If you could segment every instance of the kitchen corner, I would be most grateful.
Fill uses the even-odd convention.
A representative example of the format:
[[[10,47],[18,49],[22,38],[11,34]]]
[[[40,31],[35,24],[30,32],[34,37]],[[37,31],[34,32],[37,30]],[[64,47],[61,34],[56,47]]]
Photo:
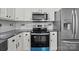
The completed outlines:
[[[1,8],[1,11],[2,11],[6,14],[4,15],[1,13],[0,14],[0,46],[1,50],[0,51],[56,51],[57,49],[57,34],[58,36],[57,32],[56,21],[54,19],[54,11],[58,11],[60,9],[55,9],[51,8],[50,10],[50,8],[48,9],[44,8],[46,9],[41,8],[42,11],[39,10],[39,8],[37,12],[36,9],[32,8],[28,9],[30,8],[18,8],[20,9],[16,8],[7,8],[9,9],[5,8]],[[9,13],[7,13],[6,15],[7,10]],[[10,13],[11,11],[11,15]]]

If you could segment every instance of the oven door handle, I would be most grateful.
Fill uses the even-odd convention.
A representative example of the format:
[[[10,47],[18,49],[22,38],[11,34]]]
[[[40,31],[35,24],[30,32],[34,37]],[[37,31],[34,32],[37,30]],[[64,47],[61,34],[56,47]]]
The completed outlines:
[[[40,33],[42,34],[38,33],[31,33],[31,35],[49,35],[49,33]]]

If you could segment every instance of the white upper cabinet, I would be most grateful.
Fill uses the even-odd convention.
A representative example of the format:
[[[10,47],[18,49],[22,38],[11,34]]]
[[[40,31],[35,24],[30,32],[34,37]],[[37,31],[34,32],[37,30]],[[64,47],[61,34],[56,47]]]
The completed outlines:
[[[7,13],[7,9],[5,8],[0,8],[0,18],[7,18],[8,17]]]
[[[32,19],[32,8],[25,8],[25,20],[27,21],[31,21]]]
[[[31,21],[32,19],[32,9],[30,8],[15,8],[15,21]]]
[[[55,8],[56,9],[52,8],[0,8],[0,20],[2,18],[4,20],[9,20],[22,21],[32,21],[32,13],[35,12],[47,13],[48,15],[48,21],[54,21],[54,11],[57,9]]]
[[[15,8],[15,21],[24,21],[25,19],[25,8]]]
[[[0,8],[0,19],[5,20],[14,20],[14,8]]]
[[[7,8],[7,14],[8,16],[7,17],[12,20],[14,20],[15,13],[14,12],[14,8]]]
[[[49,14],[48,15],[48,21],[54,21],[54,10],[51,8],[42,8],[42,12],[45,13]]]

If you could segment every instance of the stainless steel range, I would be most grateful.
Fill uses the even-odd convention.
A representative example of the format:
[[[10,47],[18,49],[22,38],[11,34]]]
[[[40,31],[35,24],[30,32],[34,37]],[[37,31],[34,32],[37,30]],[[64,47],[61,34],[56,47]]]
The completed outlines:
[[[48,33],[47,28],[33,28],[33,31],[31,33],[31,50],[34,51],[48,51],[49,49],[49,31]]]

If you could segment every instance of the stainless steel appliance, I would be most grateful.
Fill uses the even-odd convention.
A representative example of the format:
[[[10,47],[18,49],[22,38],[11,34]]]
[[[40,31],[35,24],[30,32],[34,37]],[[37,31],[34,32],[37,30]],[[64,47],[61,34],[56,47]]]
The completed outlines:
[[[31,50],[34,51],[48,51],[49,49],[49,32],[47,32],[47,28],[42,28],[44,29],[40,28],[33,28],[33,32],[31,34]]]
[[[58,38],[59,42],[58,40],[58,46],[59,50],[71,51],[75,50],[75,51],[79,50],[79,8],[64,8],[60,9],[60,10],[56,12],[56,20],[58,23],[57,22],[58,25],[57,30],[58,28],[59,38],[58,36],[59,40]]]
[[[32,16],[32,20],[48,20],[48,15],[49,14],[45,13],[33,12]]]

